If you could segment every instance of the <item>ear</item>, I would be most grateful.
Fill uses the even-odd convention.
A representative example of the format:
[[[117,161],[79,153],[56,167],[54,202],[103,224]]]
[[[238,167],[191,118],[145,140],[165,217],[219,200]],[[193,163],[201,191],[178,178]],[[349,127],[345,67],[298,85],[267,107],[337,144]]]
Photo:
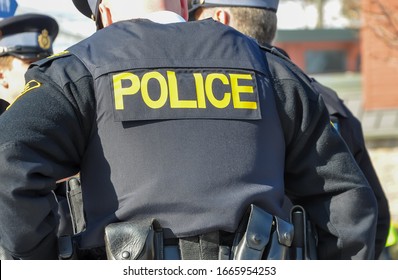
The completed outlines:
[[[101,18],[103,26],[106,27],[112,24],[113,22],[111,12],[109,8],[106,4],[102,3],[100,3],[99,6],[99,11]]]
[[[217,9],[212,17],[216,20],[226,25],[229,25],[230,23],[230,14],[226,11],[223,9]]]

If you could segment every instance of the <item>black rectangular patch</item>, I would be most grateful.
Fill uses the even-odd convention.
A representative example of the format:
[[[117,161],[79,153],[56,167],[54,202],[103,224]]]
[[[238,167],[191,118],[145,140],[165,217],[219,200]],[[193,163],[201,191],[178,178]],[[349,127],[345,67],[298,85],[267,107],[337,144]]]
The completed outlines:
[[[211,119],[245,119],[250,120],[261,119],[259,96],[255,73],[246,70],[188,69],[178,69],[144,70],[135,70],[109,74],[115,121],[178,119],[200,118]]]

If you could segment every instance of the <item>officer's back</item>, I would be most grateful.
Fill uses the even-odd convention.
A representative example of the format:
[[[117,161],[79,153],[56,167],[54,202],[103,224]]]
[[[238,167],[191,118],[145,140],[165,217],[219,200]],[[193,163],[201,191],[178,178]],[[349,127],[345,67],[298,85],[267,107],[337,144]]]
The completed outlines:
[[[257,201],[262,206],[281,216],[280,208],[273,200],[283,193],[284,140],[263,54],[255,42],[220,24],[209,20],[196,24],[189,25],[178,23],[165,26],[150,21],[117,23],[95,34],[92,38],[69,50],[83,61],[85,65],[93,65],[94,86],[97,103],[97,125],[91,133],[90,152],[87,156],[87,164],[82,165],[81,176],[87,198],[95,196],[107,198],[107,205],[99,209],[96,201],[88,199],[84,202],[88,220],[100,215],[106,223],[114,221],[113,213],[124,220],[138,216],[145,217],[155,216],[162,226],[171,230],[175,236],[188,236],[203,233],[216,228],[232,232],[236,227],[249,202]],[[222,43],[208,41],[208,35],[223,38]],[[94,239],[87,233],[87,241],[91,246]],[[183,54],[175,42],[184,47]],[[277,187],[268,195],[270,189],[269,185]],[[86,49],[90,49],[90,58],[87,59]],[[168,40],[164,41],[163,34],[167,34]],[[134,40],[139,35],[142,40]],[[117,187],[114,194],[112,186]],[[132,44],[135,48],[126,48]]]

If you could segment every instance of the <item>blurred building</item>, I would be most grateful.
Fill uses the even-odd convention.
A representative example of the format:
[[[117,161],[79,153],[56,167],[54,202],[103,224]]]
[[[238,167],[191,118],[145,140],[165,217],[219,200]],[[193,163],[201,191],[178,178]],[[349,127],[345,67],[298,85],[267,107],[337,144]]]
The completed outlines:
[[[363,0],[362,3],[363,26],[361,35],[362,39],[361,50],[363,61],[362,69],[363,79],[363,92],[364,108],[367,110],[392,108],[393,109],[398,109],[398,16],[398,0]]]
[[[310,74],[317,73],[357,72],[360,72],[360,56],[359,31],[356,29],[304,29],[300,30],[278,30],[276,38],[275,45],[285,50],[292,58],[296,64]]]
[[[344,28],[338,29],[311,29],[279,30],[276,37],[275,45],[284,49],[296,64],[310,74],[317,77],[320,81],[336,90],[340,96],[355,115],[361,120],[366,139],[373,142],[380,140],[398,144],[398,0],[362,0],[362,26],[360,30]]]

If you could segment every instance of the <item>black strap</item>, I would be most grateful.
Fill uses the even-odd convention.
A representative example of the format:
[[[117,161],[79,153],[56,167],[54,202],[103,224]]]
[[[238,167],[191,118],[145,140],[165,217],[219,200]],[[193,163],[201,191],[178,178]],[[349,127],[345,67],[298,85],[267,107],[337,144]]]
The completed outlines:
[[[190,237],[182,238],[179,239],[179,246],[182,260],[200,260],[200,251],[199,238],[195,236],[194,237]]]
[[[220,232],[217,231],[202,235],[201,235],[199,239],[200,247],[201,259],[204,260],[217,260],[219,256],[219,233]]]
[[[217,260],[219,256],[219,232],[217,231],[198,236],[183,238],[179,238],[179,246],[182,260]]]

